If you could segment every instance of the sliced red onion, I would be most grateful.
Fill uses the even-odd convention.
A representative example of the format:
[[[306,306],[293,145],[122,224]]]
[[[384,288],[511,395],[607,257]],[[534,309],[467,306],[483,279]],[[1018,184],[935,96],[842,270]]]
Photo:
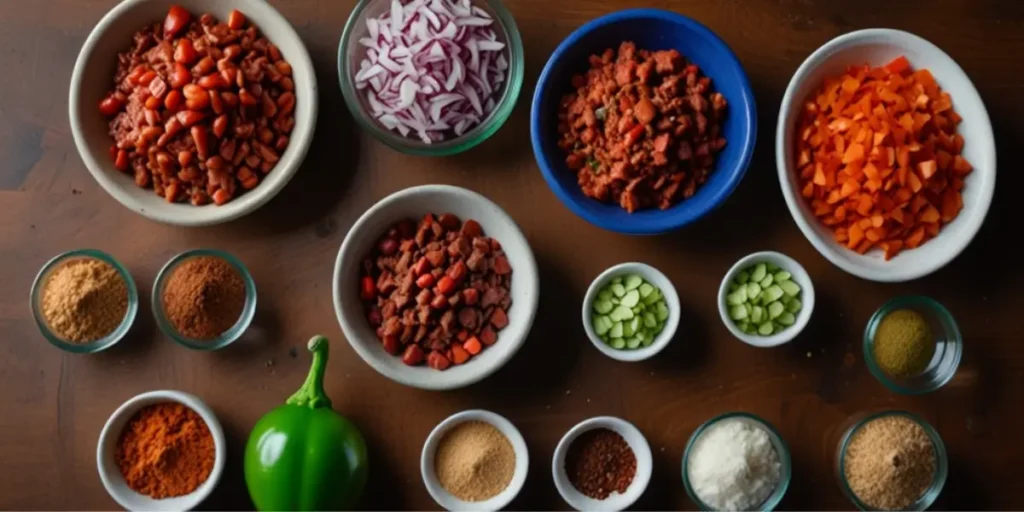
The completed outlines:
[[[470,0],[391,0],[390,9],[376,18],[367,19],[367,36],[360,39],[358,43],[366,48],[366,56],[360,63],[354,79],[358,89],[364,90],[373,116],[387,129],[417,138],[428,144],[466,133],[495,109],[508,66],[506,43],[498,41],[493,27],[493,16],[483,8],[472,4]]]

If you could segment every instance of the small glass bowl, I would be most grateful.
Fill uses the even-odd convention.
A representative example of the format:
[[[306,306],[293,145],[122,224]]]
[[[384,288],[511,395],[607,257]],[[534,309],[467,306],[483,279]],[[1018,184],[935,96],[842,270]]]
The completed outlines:
[[[379,140],[394,149],[407,154],[427,156],[442,156],[460,153],[476,146],[494,134],[511,115],[522,87],[524,72],[524,52],[521,39],[514,18],[499,0],[472,0],[472,4],[488,12],[496,22],[492,26],[499,40],[506,43],[509,56],[508,67],[500,96],[493,111],[477,125],[461,136],[428,145],[417,139],[403,136],[384,127],[369,114],[370,110],[363,91],[356,89],[354,79],[366,48],[359,44],[359,39],[367,36],[366,19],[380,15],[390,8],[390,0],[360,0],[346,22],[340,42],[338,56],[338,77],[343,96],[352,115],[361,126]]]
[[[863,346],[864,359],[871,374],[890,390],[897,393],[910,395],[927,393],[936,390],[950,381],[956,372],[962,356],[962,337],[956,321],[945,307],[931,298],[920,296],[907,296],[892,299],[880,307],[870,319],[864,331]],[[909,309],[920,313],[928,322],[935,337],[936,350],[926,370],[919,375],[907,378],[901,378],[889,375],[877,365],[874,355],[874,340],[878,327],[883,319],[890,313],[902,309]]]
[[[743,412],[733,412],[717,416],[709,420],[696,429],[687,443],[682,460],[682,477],[685,489],[691,500],[697,505],[700,510],[710,511],[715,509],[705,503],[700,499],[690,483],[688,472],[688,459],[698,439],[713,426],[720,422],[731,420],[741,420],[761,428],[768,434],[778,456],[780,464],[780,480],[772,492],[757,509],[764,512],[769,512],[775,509],[783,498],[790,484],[792,478],[790,453],[787,444],[780,434],[770,423],[755,415]]]
[[[913,414],[903,411],[884,411],[866,416],[854,422],[841,438],[837,447],[835,468],[840,487],[845,495],[858,509],[866,511],[877,510],[862,502],[851,489],[845,475],[845,456],[848,445],[853,436],[861,427],[874,420],[890,416],[903,416],[913,421],[922,427],[930,439],[935,450],[936,470],[932,483],[917,501],[904,510],[921,511],[928,509],[941,493],[948,475],[948,462],[947,453],[940,435],[928,422]]]
[[[131,327],[138,309],[138,292],[132,277],[125,267],[112,256],[102,251],[91,249],[80,249],[63,253],[53,258],[44,265],[34,280],[30,294],[30,304],[34,319],[43,336],[56,347],[72,353],[95,353],[107,349],[122,339]],[[52,272],[65,262],[77,259],[96,259],[108,264],[114,268],[124,281],[127,289],[128,306],[122,322],[115,330],[103,338],[87,343],[76,343],[66,340],[51,330],[42,311],[43,289]]]
[[[207,351],[218,350],[236,341],[246,330],[254,317],[257,297],[255,285],[250,273],[242,262],[226,252],[210,249],[195,249],[181,253],[174,257],[162,268],[157,276],[152,295],[152,306],[155,319],[161,331],[177,343],[191,349]],[[167,282],[173,271],[179,265],[192,257],[209,256],[223,259],[233,266],[242,278],[245,287],[246,297],[242,312],[239,318],[233,326],[218,337],[211,340],[200,340],[189,338],[177,332],[165,314],[163,302],[163,292]]]

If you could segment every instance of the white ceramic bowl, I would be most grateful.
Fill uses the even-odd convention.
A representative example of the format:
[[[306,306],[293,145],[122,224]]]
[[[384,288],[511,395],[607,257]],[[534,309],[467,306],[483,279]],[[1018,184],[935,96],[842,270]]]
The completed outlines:
[[[729,331],[738,339],[749,345],[760,347],[774,347],[788,342],[795,338],[807,325],[811,317],[815,304],[815,292],[812,280],[804,268],[795,260],[781,253],[770,251],[763,251],[751,254],[739,260],[726,274],[721,283],[718,295],[718,307],[721,319]],[[802,304],[802,309],[797,313],[795,324],[771,336],[749,335],[739,329],[729,315],[726,297],[729,293],[729,286],[740,271],[762,262],[771,263],[792,274],[791,280],[801,287],[799,298]]]
[[[218,483],[225,465],[226,445],[222,427],[211,409],[197,397],[183,392],[171,390],[158,390],[144,393],[136,396],[122,404],[108,419],[101,432],[96,453],[99,475],[106,490],[118,504],[128,510],[167,511],[192,509],[200,504],[211,493]],[[141,409],[147,406],[168,402],[181,403],[201,416],[213,437],[215,448],[215,459],[212,471],[206,481],[190,494],[178,497],[157,500],[138,493],[128,487],[115,460],[114,455],[120,435],[129,420]]]
[[[421,455],[421,472],[424,483],[430,495],[440,507],[446,510],[459,511],[463,510],[484,511],[500,510],[509,504],[519,493],[525,482],[529,465],[529,455],[525,441],[518,429],[507,419],[495,413],[484,410],[467,410],[450,416],[435,427],[427,437]],[[474,420],[486,422],[498,429],[511,443],[516,457],[514,473],[509,485],[501,492],[488,500],[476,502],[468,502],[455,497],[442,487],[435,472],[435,454],[440,441],[449,430],[459,424]]]
[[[285,186],[299,168],[311,143],[316,123],[318,100],[317,83],[311,59],[301,39],[287,20],[265,0],[124,0],[105,15],[87,38],[77,59],[71,79],[69,99],[69,119],[76,146],[85,165],[96,180],[113,198],[130,209],[152,220],[181,226],[201,226],[221,223],[243,216],[269,201]],[[151,188],[141,188],[136,185],[132,174],[119,171],[115,168],[108,151],[113,141],[108,132],[108,120],[98,113],[98,103],[112,87],[118,52],[124,52],[132,45],[132,35],[148,24],[162,22],[172,4],[182,5],[195,16],[208,12],[224,21],[231,10],[238,9],[271,41],[275,44],[292,67],[296,90],[295,125],[290,135],[290,143],[275,167],[256,188],[238,196],[222,206],[208,205],[197,207],[187,203],[170,203],[155,194]]]
[[[653,460],[649,444],[643,434],[632,424],[619,418],[607,416],[601,416],[588,419],[576,425],[565,434],[557,446],[552,461],[552,474],[557,489],[562,498],[575,510],[601,512],[622,510],[631,506],[644,492],[649,484],[653,468]],[[633,451],[636,458],[636,472],[633,480],[624,493],[613,493],[603,500],[597,500],[580,493],[570,481],[565,469],[566,454],[573,441],[584,432],[602,428],[611,430],[621,435]]]
[[[782,101],[776,135],[776,159],[781,188],[793,218],[805,236],[824,257],[847,272],[869,280],[891,282],[905,281],[928,275],[953,260],[970,243],[982,224],[991,204],[996,176],[996,156],[992,127],[985,107],[977,91],[962,69],[945,53],[935,45],[913,34],[892,29],[868,29],[845,34],[826,43],[805,60],[791,79]],[[825,77],[840,74],[850,65],[882,65],[901,55],[906,56],[913,67],[929,69],[943,90],[951,94],[955,110],[964,118],[958,129],[965,139],[963,155],[975,168],[966,179],[963,194],[964,208],[954,221],[943,227],[939,236],[916,249],[901,252],[890,261],[885,261],[879,249],[861,255],[835,242],[831,231],[816,219],[800,192],[794,164],[794,133],[802,105],[822,84]]]
[[[378,372],[399,383],[417,388],[437,390],[458,388],[477,382],[500,368],[518,351],[530,331],[537,309],[539,294],[539,278],[536,263],[528,241],[511,217],[496,204],[478,193],[458,187],[443,185],[424,185],[401,190],[383,199],[368,210],[357,220],[344,239],[336,259],[333,280],[333,297],[335,311],[346,338],[358,354]],[[481,224],[484,234],[500,242],[512,266],[511,306],[508,312],[509,324],[498,332],[498,341],[464,364],[452,366],[443,372],[423,365],[412,367],[404,364],[400,357],[387,353],[368,322],[358,294],[361,263],[392,224],[406,218],[418,220],[427,213],[439,214],[449,212],[463,220],[474,219]]]
[[[646,264],[635,262],[629,262],[616,265],[602,272],[590,285],[584,299],[582,309],[582,320],[585,332],[595,347],[609,357],[621,361],[633,362],[647,359],[655,355],[665,348],[674,337],[678,327],[681,307],[676,289],[670,280],[660,271]],[[598,292],[614,278],[637,273],[646,281],[657,287],[664,297],[669,311],[669,316],[664,328],[648,346],[635,349],[615,349],[604,342],[597,334],[592,325],[592,317],[594,313],[592,306]]]

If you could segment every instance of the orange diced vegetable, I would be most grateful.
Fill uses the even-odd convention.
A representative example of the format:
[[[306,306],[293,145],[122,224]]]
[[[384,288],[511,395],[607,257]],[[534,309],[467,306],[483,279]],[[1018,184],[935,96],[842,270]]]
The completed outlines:
[[[887,260],[904,250],[916,248],[939,234],[941,226],[953,221],[963,208],[964,178],[974,169],[962,154],[965,139],[956,131],[961,118],[953,109],[953,99],[943,91],[927,69],[912,69],[908,58],[900,56],[882,67],[851,66],[840,76],[826,78],[824,85],[806,103],[796,130],[802,135],[795,145],[801,193],[821,222],[832,229],[836,242],[862,253],[876,247],[883,251]]]
[[[926,160],[918,163],[918,169],[921,174],[921,177],[927,180],[934,176],[938,170],[938,166],[936,160]]]
[[[920,222],[925,223],[938,223],[941,217],[939,211],[934,206],[930,205],[919,215]]]

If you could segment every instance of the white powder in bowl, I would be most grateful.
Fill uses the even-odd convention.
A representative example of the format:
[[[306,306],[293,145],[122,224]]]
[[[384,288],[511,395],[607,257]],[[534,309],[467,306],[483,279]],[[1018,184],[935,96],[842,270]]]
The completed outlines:
[[[752,510],[762,504],[771,494],[779,482],[781,463],[767,431],[755,424],[739,419],[720,421],[703,432],[693,445],[688,459],[687,472],[691,487],[703,503],[717,510]]]

